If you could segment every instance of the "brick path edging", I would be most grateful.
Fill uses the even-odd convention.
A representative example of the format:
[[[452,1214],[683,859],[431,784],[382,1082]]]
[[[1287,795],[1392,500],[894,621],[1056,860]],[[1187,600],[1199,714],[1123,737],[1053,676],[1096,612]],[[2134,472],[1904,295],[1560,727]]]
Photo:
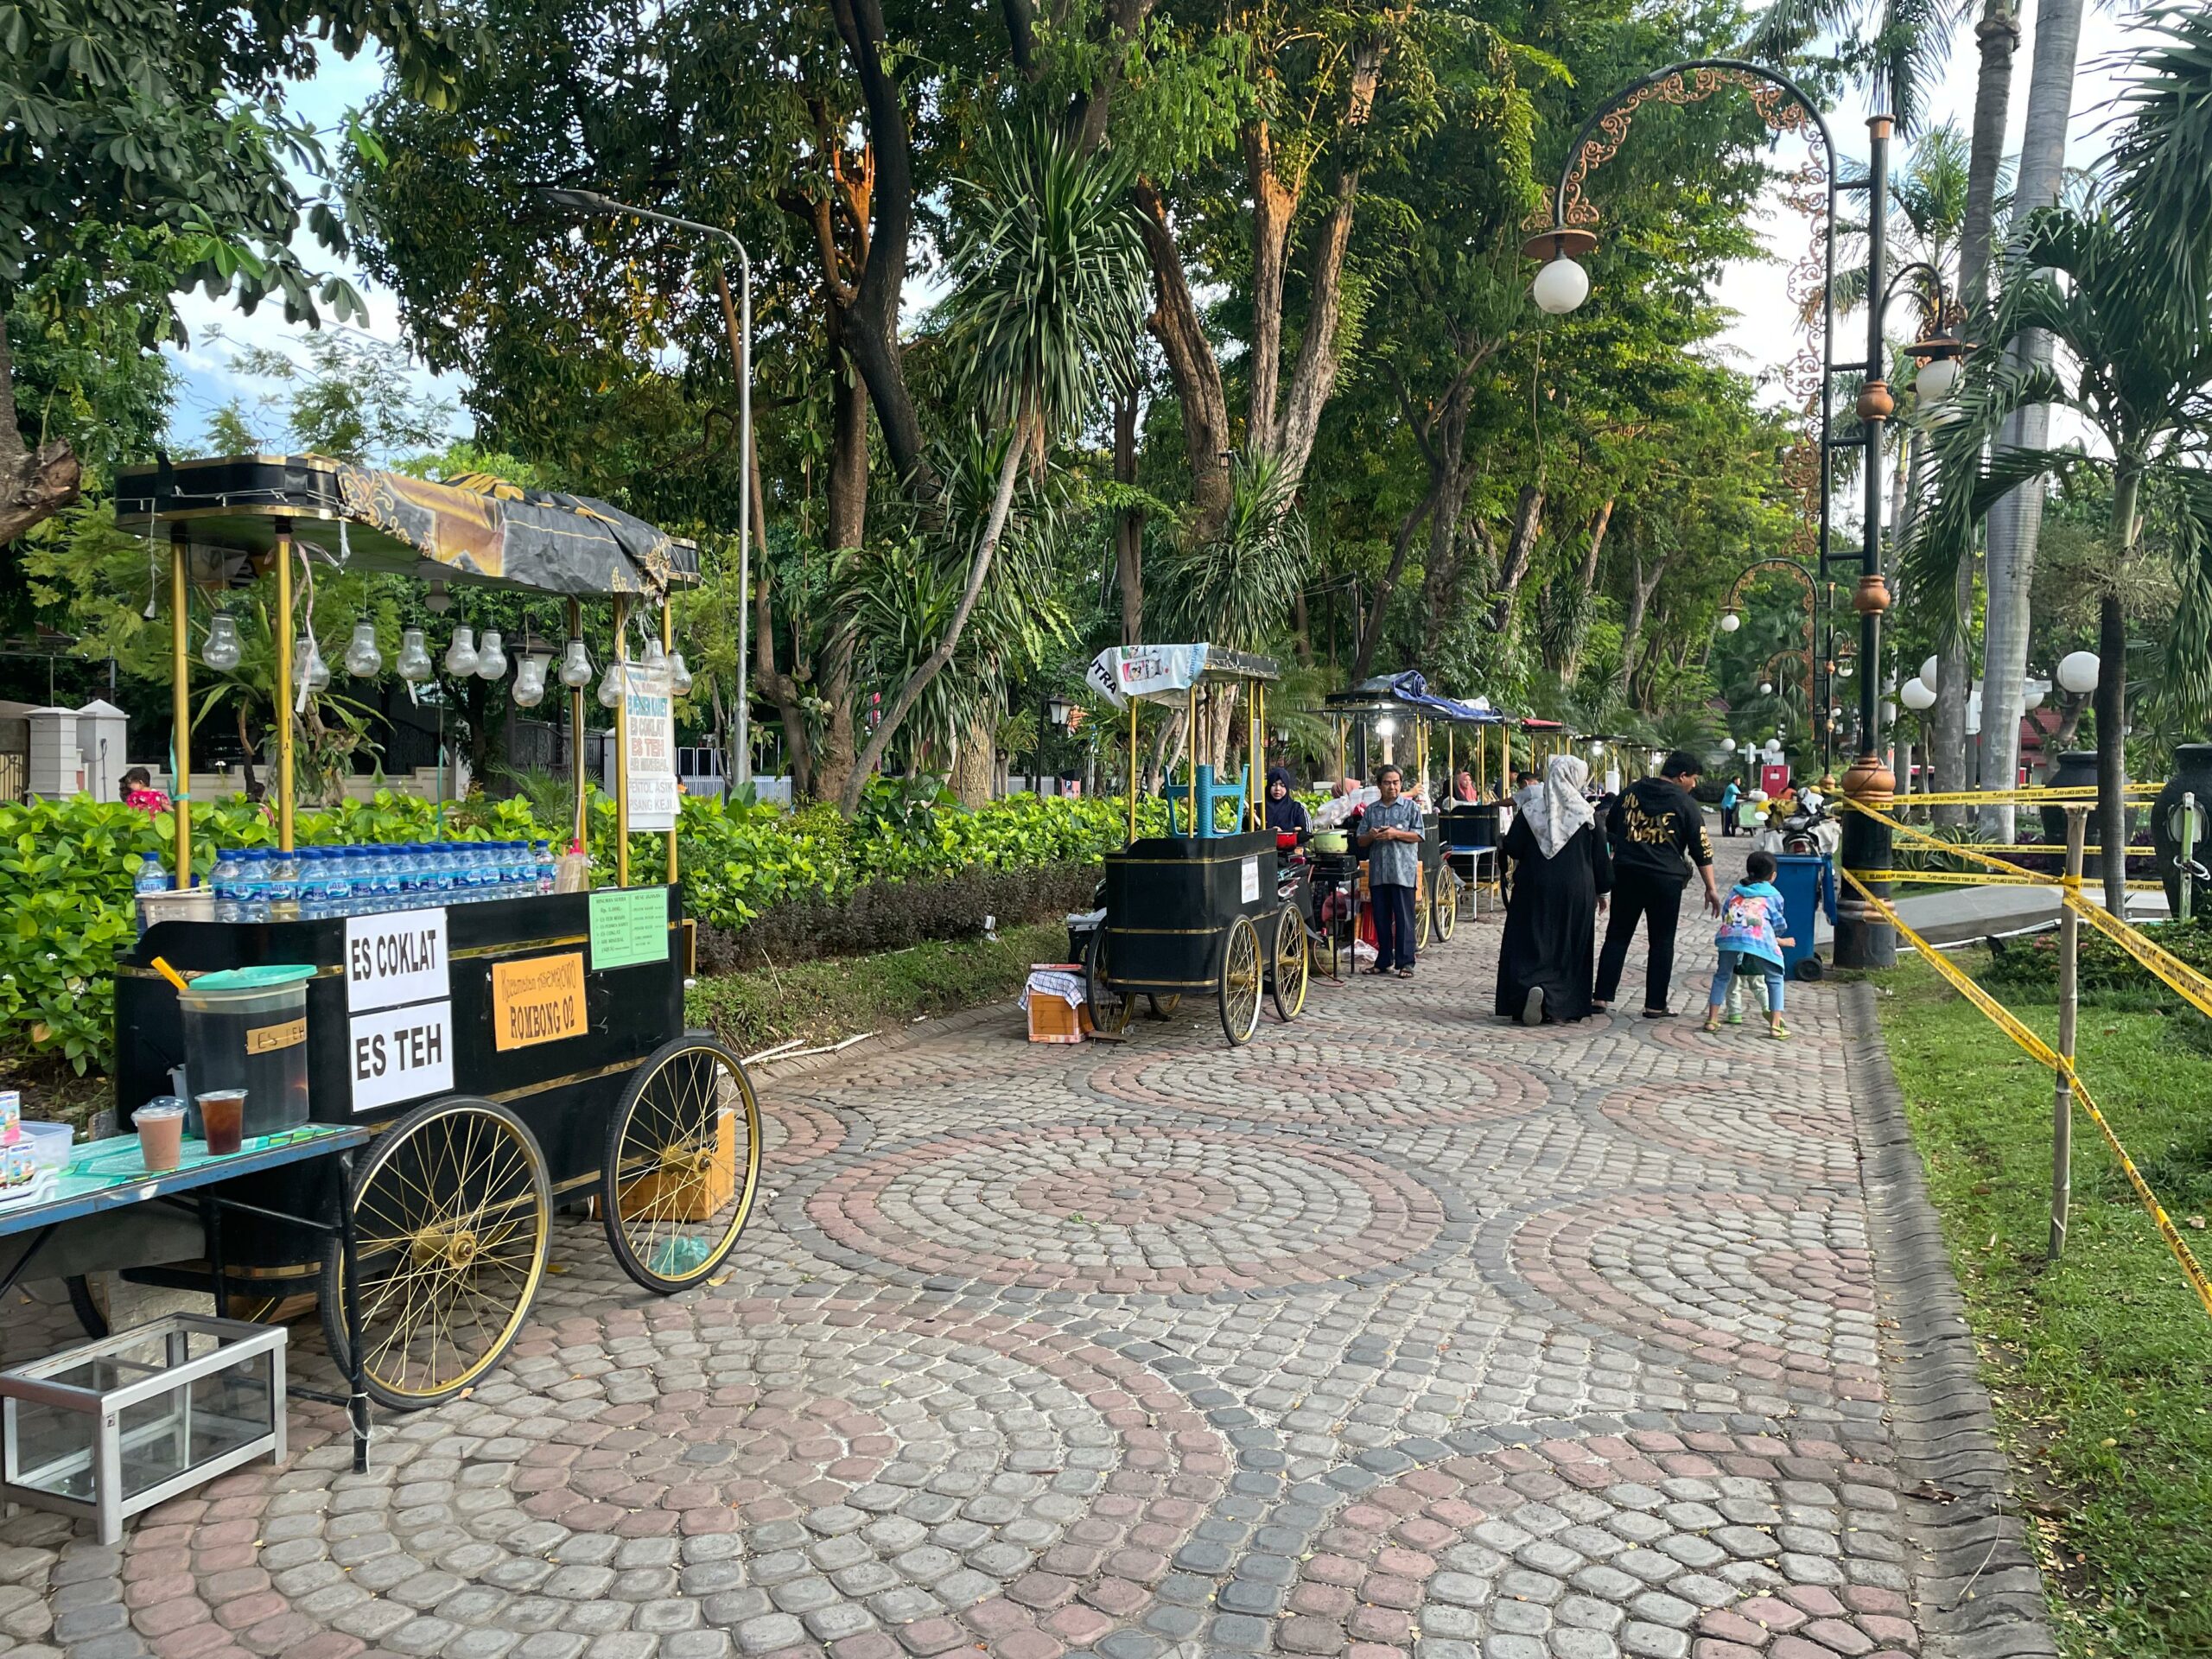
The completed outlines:
[[[1840,987],[1872,1240],[1878,1303],[1885,1317],[1885,1366],[1907,1538],[1922,1559],[1914,1576],[1928,1659],[2049,1659],[2061,1651],[2051,1631],[2041,1576],[2012,1503],[2010,1466],[1995,1440],[1993,1414],[1953,1266],[1931,1202],[1876,1010],[1874,988],[1862,982]],[[1912,1496],[1932,1486],[1957,1496],[1948,1502]]]

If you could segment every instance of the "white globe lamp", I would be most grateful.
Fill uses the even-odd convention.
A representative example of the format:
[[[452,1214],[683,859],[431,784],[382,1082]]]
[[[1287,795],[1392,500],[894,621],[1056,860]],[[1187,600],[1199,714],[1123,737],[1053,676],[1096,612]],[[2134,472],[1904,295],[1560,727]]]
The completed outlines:
[[[1939,402],[1948,397],[1957,384],[1961,372],[1960,360],[1952,355],[1935,358],[1922,364],[1915,378],[1915,385],[1922,396],[1932,402]]]
[[[1539,308],[1549,315],[1560,315],[1573,312],[1583,303],[1591,290],[1587,272],[1572,258],[1561,255],[1545,264],[1538,272],[1532,285],[1532,295]]]
[[[1916,712],[1923,712],[1932,707],[1936,700],[1936,692],[1923,678],[1916,677],[1906,682],[1899,693],[1899,699],[1907,709]]]
[[[2086,650],[2068,654],[2058,664],[2056,677],[2059,685],[2069,693],[2077,696],[2088,694],[2094,690],[2099,682],[2101,664],[2096,654]]]
[[[1719,626],[1724,633],[1732,633],[1738,630],[1742,624],[1742,618],[1732,610],[1723,615]]]

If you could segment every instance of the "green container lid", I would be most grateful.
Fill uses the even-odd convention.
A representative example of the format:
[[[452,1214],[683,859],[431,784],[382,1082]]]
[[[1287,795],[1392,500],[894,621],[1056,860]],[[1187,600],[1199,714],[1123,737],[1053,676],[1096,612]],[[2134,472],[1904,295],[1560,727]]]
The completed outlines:
[[[238,993],[275,989],[311,980],[319,970],[312,966],[267,964],[199,975],[188,982],[193,993]]]

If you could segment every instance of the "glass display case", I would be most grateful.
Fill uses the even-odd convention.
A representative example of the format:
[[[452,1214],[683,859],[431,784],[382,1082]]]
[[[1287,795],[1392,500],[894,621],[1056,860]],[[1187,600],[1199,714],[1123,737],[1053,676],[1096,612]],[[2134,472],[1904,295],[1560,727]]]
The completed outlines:
[[[103,1545],[118,1541],[124,1520],[265,1453],[283,1463],[285,1450],[285,1329],[188,1313],[176,1313],[0,1373],[0,1490],[12,1501],[96,1522]]]

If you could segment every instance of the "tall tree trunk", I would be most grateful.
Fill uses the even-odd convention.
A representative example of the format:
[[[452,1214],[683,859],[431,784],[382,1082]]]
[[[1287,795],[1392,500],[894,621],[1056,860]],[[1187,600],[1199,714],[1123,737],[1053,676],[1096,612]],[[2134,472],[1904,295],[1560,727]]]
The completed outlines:
[[[2097,723],[2098,789],[2097,817],[2107,908],[2116,917],[2125,916],[2126,865],[2126,626],[2121,595],[2122,583],[2135,551],[2140,472],[2123,456],[2115,468],[2111,538],[2115,551],[2114,568],[2099,601],[2099,678],[2093,696]]]
[[[1632,556],[1630,591],[1628,608],[1623,626],[1624,680],[1632,678],[1643,656],[1641,636],[1651,599],[1671,561],[1671,556],[1660,557],[1647,572],[1641,552]]]
[[[1614,505],[1613,499],[1606,499],[1593,516],[1586,548],[1576,576],[1580,600],[1586,606],[1595,592],[1602,549]],[[1577,671],[1580,652],[1587,635],[1587,617],[1564,649],[1560,671],[1561,680],[1572,681]]]
[[[0,319],[0,547],[79,499],[81,483],[81,465],[67,443],[54,440],[31,448],[22,438],[12,380],[12,357],[3,319]]]
[[[1122,612],[1122,633],[1124,646],[1141,643],[1143,618],[1141,569],[1142,512],[1132,506],[1116,515],[1114,530],[1116,572]],[[1114,410],[1114,476],[1118,483],[1133,486],[1136,480],[1136,435],[1137,403],[1134,393],[1116,398]]]
[[[950,660],[981,594],[1009,513],[1012,495],[1027,446],[1032,416],[1024,414],[1007,439],[1007,447],[989,516],[974,557],[962,596],[940,641],[907,677],[862,750],[841,796],[841,809],[849,816],[857,809],[861,793],[919,695]]]
[[[2017,766],[2022,688],[2030,630],[2033,573],[2044,496],[2039,480],[2013,491],[1996,505],[1988,520],[1982,733],[1984,782],[2010,788]],[[2027,107],[2010,226],[2016,238],[2034,211],[2055,201],[2063,175],[2083,0],[2039,0],[2036,17]],[[2049,406],[2037,405],[2019,410],[2007,423],[1999,447],[2038,448],[2049,442]],[[2027,365],[2049,365],[2053,346],[2049,335],[2033,330],[2010,346],[2016,360]],[[2015,810],[2008,805],[1982,809],[1982,828],[2005,842],[2012,839]]]
[[[997,777],[997,766],[995,734],[988,721],[979,719],[969,721],[959,738],[950,769],[950,784],[963,807],[973,810],[988,804],[992,798]]]
[[[881,0],[830,0],[834,22],[855,66],[866,110],[875,169],[868,253],[854,302],[844,313],[840,335],[869,391],[892,461],[902,480],[918,495],[933,494],[937,486],[926,463],[919,421],[904,378],[899,332],[904,280],[912,232],[913,181],[909,131],[898,87],[882,61],[885,31]]]
[[[1995,231],[1995,203],[2008,118],[2013,57],[2019,41],[2019,29],[2009,0],[1988,0],[1976,29],[1980,63],[1969,152],[1967,189],[1961,236],[1959,282],[1960,297],[1970,314],[1979,309],[1988,297],[1991,257]]]
[[[1192,479],[1192,514],[1187,534],[1195,543],[1216,539],[1227,521],[1231,502],[1230,420],[1220,368],[1190,286],[1161,197],[1153,185],[1141,180],[1135,189],[1139,226],[1154,276],[1155,308],[1147,326],[1161,345],[1182,413],[1186,458]]]
[[[1541,527],[1544,492],[1540,483],[1523,486],[1518,497],[1512,531],[1494,583],[1492,603],[1492,626],[1502,632],[1510,625],[1519,588],[1527,575]]]

